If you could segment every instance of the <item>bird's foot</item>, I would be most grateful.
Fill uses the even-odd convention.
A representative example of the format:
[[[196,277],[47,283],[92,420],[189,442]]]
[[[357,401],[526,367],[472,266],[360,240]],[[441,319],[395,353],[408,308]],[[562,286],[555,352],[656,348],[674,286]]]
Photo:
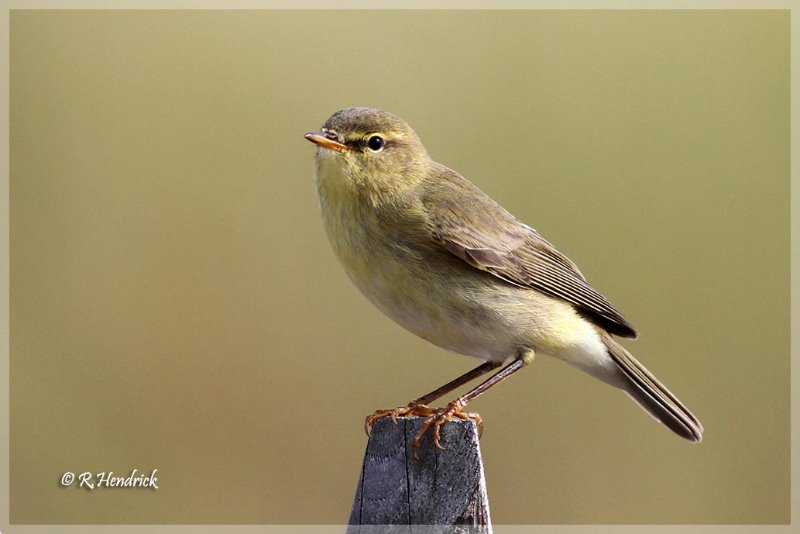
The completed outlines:
[[[432,438],[435,446],[443,451],[445,448],[441,443],[441,426],[455,418],[466,420],[472,420],[476,425],[479,437],[482,435],[483,426],[481,416],[476,413],[462,411],[464,404],[459,400],[455,400],[443,408],[431,410],[432,413],[427,417],[419,431],[414,438],[412,444],[415,460],[417,457],[417,450],[425,433],[431,428],[433,428],[433,434]]]
[[[372,427],[377,420],[387,417],[391,417],[392,421],[397,425],[397,418],[400,417],[412,416],[430,418],[435,412],[433,409],[416,401],[413,401],[406,405],[392,409],[378,410],[365,419],[365,431],[369,437]]]

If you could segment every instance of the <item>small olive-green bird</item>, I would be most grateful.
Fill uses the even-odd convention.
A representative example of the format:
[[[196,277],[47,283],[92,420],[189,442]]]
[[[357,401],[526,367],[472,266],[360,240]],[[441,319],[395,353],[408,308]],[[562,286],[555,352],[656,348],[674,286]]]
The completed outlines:
[[[387,112],[368,108],[347,108],[333,114],[318,133],[307,133],[305,138],[316,144],[316,182],[325,229],[334,251],[353,283],[379,310],[411,332],[439,347],[486,361],[482,365],[434,391],[394,410],[379,410],[366,419],[367,428],[379,417],[415,415],[427,418],[414,443],[415,449],[426,431],[432,427],[434,443],[440,447],[440,426],[454,417],[474,419],[480,428],[480,417],[461,410],[471,400],[532,361],[536,353],[558,358],[627,393],[645,410],[684,439],[699,443],[704,429],[699,421],[682,403],[612,337],[636,338],[638,333],[604,296],[590,286],[575,264],[529,226],[521,222],[460,174],[432,160],[414,130],[403,120]],[[511,361],[507,366],[443,408],[433,409],[428,404],[456,388]]]

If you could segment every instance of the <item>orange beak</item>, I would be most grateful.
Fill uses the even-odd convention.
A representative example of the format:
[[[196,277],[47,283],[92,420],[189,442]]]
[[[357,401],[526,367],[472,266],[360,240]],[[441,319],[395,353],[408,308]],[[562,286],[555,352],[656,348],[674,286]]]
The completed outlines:
[[[305,139],[322,147],[340,152],[345,152],[349,150],[348,146],[325,136],[324,134],[316,133],[306,133],[304,136]]]

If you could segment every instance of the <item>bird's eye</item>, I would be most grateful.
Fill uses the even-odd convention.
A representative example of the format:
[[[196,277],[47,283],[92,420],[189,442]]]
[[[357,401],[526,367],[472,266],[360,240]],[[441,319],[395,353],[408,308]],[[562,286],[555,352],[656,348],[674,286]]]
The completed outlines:
[[[378,152],[384,148],[385,142],[384,138],[378,135],[374,135],[369,138],[367,142],[367,146],[370,150],[374,152]]]

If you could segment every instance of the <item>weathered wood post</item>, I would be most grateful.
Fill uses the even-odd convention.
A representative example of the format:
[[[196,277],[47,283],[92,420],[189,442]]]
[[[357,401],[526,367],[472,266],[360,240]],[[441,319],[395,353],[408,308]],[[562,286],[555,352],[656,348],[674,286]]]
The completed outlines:
[[[399,418],[396,426],[389,417],[378,420],[374,425],[367,446],[349,521],[348,534],[440,532],[463,532],[491,534],[491,526],[488,499],[476,426],[472,421],[454,419],[441,427],[443,450],[436,448],[428,433],[423,439],[417,452],[418,460],[413,459],[412,440],[422,426],[424,418]]]

